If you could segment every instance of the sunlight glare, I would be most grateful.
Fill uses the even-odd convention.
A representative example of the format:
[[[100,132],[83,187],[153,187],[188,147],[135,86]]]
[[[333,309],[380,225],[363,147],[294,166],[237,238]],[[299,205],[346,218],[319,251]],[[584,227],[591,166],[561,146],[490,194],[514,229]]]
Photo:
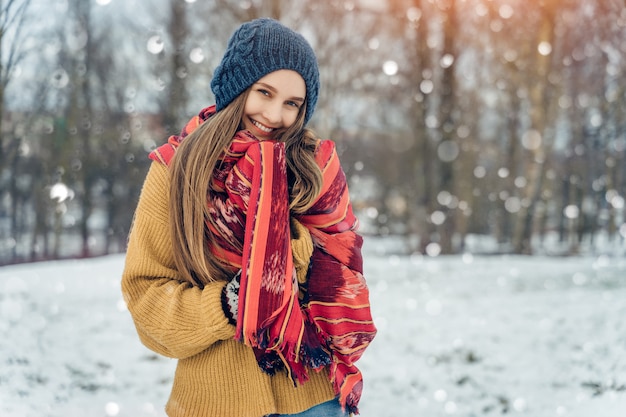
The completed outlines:
[[[454,161],[458,157],[460,153],[460,149],[457,143],[451,140],[446,140],[441,142],[437,149],[437,153],[439,158],[442,162],[450,162]]]
[[[436,401],[440,402],[444,402],[447,398],[448,396],[446,391],[442,389],[440,389],[436,391],[433,396]]]
[[[108,402],[105,407],[105,411],[107,416],[116,416],[120,413],[120,408],[118,404],[114,402]]]
[[[563,211],[564,216],[569,219],[574,219],[578,218],[580,213],[580,208],[579,210],[578,206],[571,204],[573,205],[568,205]]]
[[[615,209],[620,210],[624,208],[625,204],[625,202],[624,197],[621,196],[617,190],[613,189],[607,191],[605,197],[607,202],[611,204]]]
[[[190,55],[190,59],[193,63],[198,64],[204,61],[205,57],[203,52],[201,48],[195,48],[191,50]]]
[[[518,197],[510,197],[506,199],[505,204],[505,210],[510,213],[517,213],[520,211],[522,206],[521,201]]]
[[[484,178],[486,175],[486,168],[483,166],[477,166],[476,168],[475,166],[473,173],[476,178]]]
[[[441,58],[440,63],[441,67],[445,69],[451,67],[453,64],[455,59],[453,55],[451,54],[446,54]]]
[[[552,51],[552,46],[549,42],[545,41],[543,41],[539,43],[538,48],[538,52],[543,56],[549,56]]]
[[[568,95],[562,95],[558,100],[559,106],[563,109],[569,109],[572,105],[572,98]]]
[[[514,185],[518,188],[524,188],[527,184],[528,181],[527,180],[524,176],[517,176],[514,181]]]
[[[420,20],[422,16],[422,12],[419,8],[415,7],[410,7],[407,11],[406,13],[408,20],[412,22],[416,22]]]
[[[444,223],[446,218],[446,215],[442,212],[437,210],[432,213],[430,217],[431,221],[433,224],[438,226]]]
[[[68,199],[72,199],[74,196],[74,192],[70,189],[63,183],[55,183],[51,188],[49,194],[50,198],[58,201],[56,202],[61,203]]]
[[[475,11],[476,15],[480,17],[484,17],[488,15],[489,9],[484,4],[480,3],[475,7]]]
[[[526,406],[527,404],[525,399],[523,398],[516,398],[513,403],[513,407],[515,411],[522,412],[526,410]]]
[[[522,146],[526,149],[531,150],[536,150],[540,148],[543,140],[540,132],[534,129],[530,129],[523,134],[521,142],[522,142]]]
[[[155,35],[151,37],[150,38],[147,43],[147,50],[151,53],[156,55],[157,54],[161,53],[164,49],[164,42],[161,37],[162,36],[156,35]]]
[[[429,94],[433,92],[434,88],[434,84],[431,80],[425,79],[420,84],[420,91],[424,94]]]
[[[428,256],[432,257],[436,257],[440,254],[442,249],[440,245],[437,243],[433,242],[429,244],[426,247],[425,251]],[[428,310],[428,306],[427,304],[427,308]],[[431,304],[430,301],[429,304]]]
[[[509,19],[514,15],[514,11],[513,7],[507,4],[505,4],[500,6],[499,10],[499,14],[502,19]]]
[[[447,191],[443,190],[444,191],[439,192],[437,196],[437,200],[440,205],[444,206],[448,206],[452,203],[453,197],[451,193]]]
[[[383,71],[386,75],[391,76],[396,75],[398,71],[398,65],[395,61],[391,60],[387,60],[383,65]]]

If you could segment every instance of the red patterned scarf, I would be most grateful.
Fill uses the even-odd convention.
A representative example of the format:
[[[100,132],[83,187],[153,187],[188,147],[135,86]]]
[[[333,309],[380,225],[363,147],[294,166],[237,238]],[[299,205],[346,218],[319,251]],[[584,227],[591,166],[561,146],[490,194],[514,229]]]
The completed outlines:
[[[303,215],[295,216],[310,232],[314,245],[304,299],[299,301],[290,243],[290,220],[286,157],[284,143],[259,140],[246,131],[240,131],[235,136],[214,175],[209,195],[209,203],[215,226],[208,226],[219,247],[212,248],[213,253],[225,262],[242,271],[236,337],[254,349],[260,368],[271,374],[284,367],[296,384],[308,380],[308,368],[319,370],[327,366],[333,387],[343,407],[356,414],[362,388],[362,376],[355,363],[377,333],[370,314],[369,293],[363,276],[361,252],[362,238],[355,232],[358,223],[350,204],[346,180],[332,141],[320,141],[315,157],[323,173],[323,187],[313,206]],[[181,140],[214,113],[214,106],[204,110],[189,122],[180,136],[173,136],[149,156],[153,159],[168,164]]]

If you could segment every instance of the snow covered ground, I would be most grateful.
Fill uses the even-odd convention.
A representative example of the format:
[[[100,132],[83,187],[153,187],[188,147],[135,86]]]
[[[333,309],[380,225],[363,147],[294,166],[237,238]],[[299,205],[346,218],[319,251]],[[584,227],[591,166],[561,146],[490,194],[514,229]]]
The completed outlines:
[[[362,417],[524,416],[622,417],[626,413],[626,258],[609,256],[564,258],[496,256],[410,257],[390,254],[374,240],[366,248],[366,276],[371,288],[373,312],[380,332],[360,363],[366,382],[361,408]],[[168,397],[175,361],[157,356],[140,344],[118,288],[124,258],[119,255],[87,260],[20,265],[0,268],[0,417],[164,416],[163,407]]]

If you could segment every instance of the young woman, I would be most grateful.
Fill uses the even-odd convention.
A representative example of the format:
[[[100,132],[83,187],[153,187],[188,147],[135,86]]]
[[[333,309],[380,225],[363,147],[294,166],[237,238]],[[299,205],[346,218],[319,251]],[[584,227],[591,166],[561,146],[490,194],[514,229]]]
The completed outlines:
[[[368,288],[362,275],[361,238],[355,231],[358,223],[352,211],[345,179],[332,140],[318,140],[305,126],[315,110],[319,88],[319,74],[314,52],[303,37],[272,19],[259,19],[243,24],[232,36],[211,84],[217,104],[203,110],[177,135],[149,155],[154,160],[144,184],[129,239],[122,289],[142,343],[156,352],[179,360],[166,412],[170,416],[260,417],[269,415],[340,416],[356,413],[362,387],[362,377],[355,364],[376,333],[370,312]]]

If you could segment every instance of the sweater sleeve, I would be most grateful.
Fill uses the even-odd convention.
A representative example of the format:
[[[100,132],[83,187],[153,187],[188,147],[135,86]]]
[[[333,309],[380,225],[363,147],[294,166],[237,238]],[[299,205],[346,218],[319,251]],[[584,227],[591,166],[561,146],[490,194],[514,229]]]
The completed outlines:
[[[146,178],[135,214],[129,238],[125,264],[121,284],[124,297],[142,343],[150,349],[165,356],[181,359],[192,356],[203,351],[220,340],[233,339],[235,332],[235,327],[229,324],[223,311],[220,296],[226,282],[218,281],[207,285],[201,289],[179,279],[172,254],[172,245],[169,235],[168,215],[169,175],[167,167],[159,163],[153,163]]]

